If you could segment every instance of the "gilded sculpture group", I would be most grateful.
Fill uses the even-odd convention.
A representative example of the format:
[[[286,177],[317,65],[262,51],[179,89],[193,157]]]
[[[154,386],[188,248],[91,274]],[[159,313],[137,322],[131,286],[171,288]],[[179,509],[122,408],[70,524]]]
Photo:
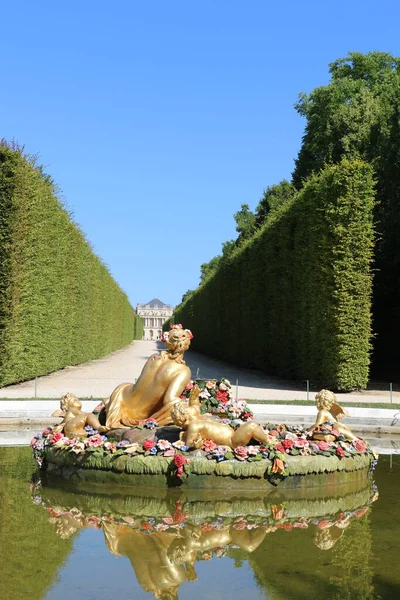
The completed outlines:
[[[158,425],[174,424],[182,428],[181,438],[189,448],[200,448],[205,439],[212,440],[217,444],[231,447],[246,446],[252,439],[264,444],[270,442],[270,437],[259,424],[253,421],[248,421],[235,430],[229,425],[213,417],[201,415],[198,396],[199,390],[194,389],[188,402],[179,398],[191,377],[191,371],[183,359],[184,354],[188,349],[193,336],[191,332],[180,325],[171,325],[171,330],[162,336],[168,350],[151,356],[147,361],[136,384],[124,383],[119,385],[105,403],[106,419],[105,426],[101,425],[95,414],[82,412],[81,402],[72,394],[66,394],[61,401],[61,413],[63,421],[59,428],[69,438],[81,437],[87,434],[85,427],[90,426],[100,432],[108,431],[113,429],[134,427],[138,422],[151,418],[157,421]],[[358,438],[338,420],[347,413],[336,401],[335,395],[328,390],[321,390],[316,396],[316,403],[318,411],[316,422],[309,430],[309,435],[314,439],[330,442],[335,440],[338,434],[348,440],[353,441]],[[323,427],[327,422],[332,427],[330,432]]]

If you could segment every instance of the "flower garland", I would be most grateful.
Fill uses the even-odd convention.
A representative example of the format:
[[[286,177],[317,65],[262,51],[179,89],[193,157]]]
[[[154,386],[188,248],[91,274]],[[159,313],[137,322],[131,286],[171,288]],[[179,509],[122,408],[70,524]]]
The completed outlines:
[[[288,475],[288,465],[291,456],[301,456],[320,455],[328,457],[335,456],[340,459],[367,454],[372,454],[371,469],[375,468],[377,456],[366,441],[359,439],[352,442],[345,440],[342,435],[334,442],[308,439],[306,430],[301,427],[268,424],[265,429],[270,439],[267,444],[240,446],[233,449],[228,446],[217,445],[213,440],[204,440],[201,449],[202,455],[207,459],[219,462],[226,461],[252,462],[268,459],[266,471],[271,480]],[[54,433],[52,427],[47,428],[33,437],[31,444],[35,460],[40,468],[43,464],[46,448],[51,447],[58,451],[83,456],[91,455],[102,457],[109,455],[112,460],[120,455],[137,456],[160,456],[173,459],[171,463],[171,473],[182,481],[190,474],[190,462],[191,452],[181,439],[173,442],[163,439],[158,440],[148,439],[142,443],[125,440],[117,441],[100,434],[90,427],[86,427],[87,437],[70,439],[59,433]],[[138,429],[155,429],[158,425],[152,418],[137,424]]]
[[[201,404],[201,412],[217,415],[221,418],[226,418],[234,422],[234,426],[238,426],[244,422],[253,419],[253,413],[248,407],[245,401],[241,399],[234,399],[232,396],[232,387],[228,379],[223,378],[219,380],[206,380],[198,379],[189,381],[182,394],[181,398],[189,398],[192,389],[201,389],[199,396]]]

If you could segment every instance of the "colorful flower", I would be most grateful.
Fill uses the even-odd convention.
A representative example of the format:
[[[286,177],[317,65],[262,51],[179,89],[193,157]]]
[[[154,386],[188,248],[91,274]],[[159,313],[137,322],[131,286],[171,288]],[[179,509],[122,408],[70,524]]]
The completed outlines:
[[[156,446],[156,444],[154,440],[152,440],[148,439],[150,440],[145,440],[143,443],[143,447],[145,451],[151,450],[152,448]]]
[[[239,446],[235,448],[234,451],[235,456],[238,460],[243,461],[247,460],[249,453],[248,455],[248,451],[247,447],[241,446]]]
[[[160,450],[167,450],[171,448],[171,443],[167,440],[166,440],[163,439],[158,441],[157,446]]]

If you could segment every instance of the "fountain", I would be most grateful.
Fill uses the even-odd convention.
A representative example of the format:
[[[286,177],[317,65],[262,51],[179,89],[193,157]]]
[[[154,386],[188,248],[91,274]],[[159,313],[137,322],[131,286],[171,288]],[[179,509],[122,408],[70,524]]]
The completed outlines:
[[[61,401],[62,424],[54,428],[47,428],[32,440],[34,455],[40,470],[48,478],[60,478],[77,482],[107,483],[132,486],[147,486],[268,490],[278,486],[288,490],[294,488],[304,489],[322,486],[332,490],[356,481],[363,482],[378,458],[367,442],[353,434],[339,419],[346,414],[331,391],[322,389],[316,396],[317,414],[315,424],[308,430],[283,424],[262,426],[254,421],[244,401],[232,400],[229,380],[192,381],[190,371],[183,358],[193,336],[191,332],[180,325],[172,325],[170,331],[163,336],[167,350],[148,359],[137,382],[120,384],[95,414],[82,412],[80,400],[72,394],[66,394]]]

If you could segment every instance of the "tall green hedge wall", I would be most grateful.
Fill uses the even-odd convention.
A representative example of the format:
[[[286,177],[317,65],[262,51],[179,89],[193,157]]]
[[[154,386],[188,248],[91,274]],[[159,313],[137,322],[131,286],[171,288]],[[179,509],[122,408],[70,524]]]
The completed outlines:
[[[84,235],[58,199],[55,185],[36,163],[19,149],[2,142],[0,146],[0,386],[28,379],[70,365],[101,357],[142,337],[142,321],[135,314],[125,294],[114,280],[105,266],[93,252]]]
[[[371,266],[374,236],[372,213],[374,202],[374,186],[372,168],[363,162],[346,160],[337,165],[328,167],[310,179],[290,203],[270,214],[264,227],[229,259],[175,311],[174,319],[194,332],[193,348],[204,353],[242,365],[297,379],[307,379],[340,391],[364,387],[368,379],[371,345]]]

